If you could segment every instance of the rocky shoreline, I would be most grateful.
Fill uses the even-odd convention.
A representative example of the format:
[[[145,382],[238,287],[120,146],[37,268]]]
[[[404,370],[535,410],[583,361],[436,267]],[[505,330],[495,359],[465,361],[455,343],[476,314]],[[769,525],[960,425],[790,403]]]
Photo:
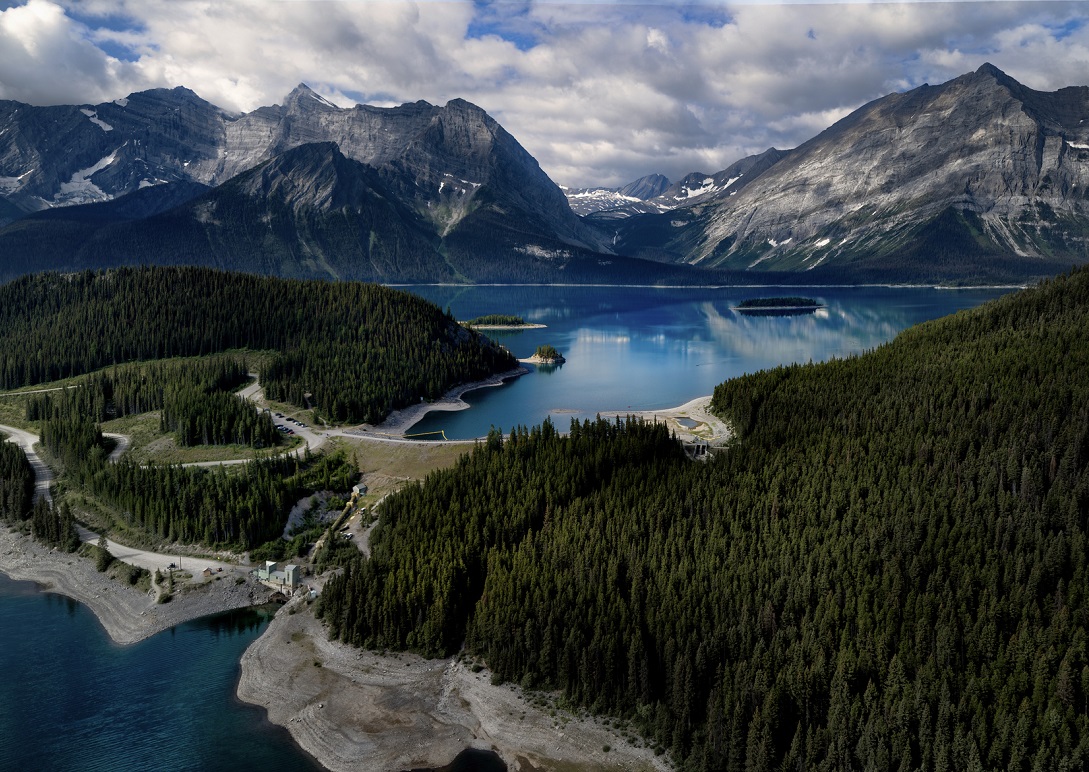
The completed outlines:
[[[243,654],[237,695],[244,701],[264,707],[271,722],[286,727],[297,743],[332,772],[437,768],[448,764],[465,748],[495,751],[511,770],[670,770],[666,756],[656,756],[651,749],[635,747],[620,731],[590,717],[573,717],[511,684],[492,685],[489,670],[470,666],[458,659],[428,660],[412,654],[380,655],[330,640],[305,599],[298,597],[281,609],[265,632]]]
[[[525,367],[519,367],[512,370],[494,375],[486,379],[461,385],[450,389],[439,399],[432,402],[422,402],[400,410],[393,411],[382,423],[372,426],[364,425],[360,427],[365,431],[392,436],[402,436],[430,411],[460,411],[471,406],[460,398],[467,392],[482,388],[500,386],[510,380],[529,373]]]
[[[97,571],[91,560],[45,546],[8,527],[0,527],[0,572],[15,580],[36,582],[45,590],[72,598],[89,607],[114,642],[121,644],[131,644],[185,622],[225,611],[267,603],[274,593],[247,576],[233,575],[218,581],[197,582],[177,588],[170,603],[158,603],[155,596],[112,579]]]
[[[428,660],[412,654],[377,654],[330,640],[303,593],[281,608],[268,627],[243,655],[237,694],[243,701],[266,708],[270,722],[286,727],[297,744],[329,770],[395,770],[443,767],[466,748],[495,751],[511,770],[633,770],[665,772],[671,769],[666,757],[627,741],[624,732],[591,717],[575,717],[511,684],[492,685],[489,671],[455,659]],[[0,529],[0,572],[15,580],[36,582],[46,591],[64,595],[87,605],[115,643],[132,644],[193,619],[269,602],[272,592],[249,578],[234,575],[177,589],[171,603],[158,604],[154,596],[100,574],[90,560],[45,546],[6,526]]]

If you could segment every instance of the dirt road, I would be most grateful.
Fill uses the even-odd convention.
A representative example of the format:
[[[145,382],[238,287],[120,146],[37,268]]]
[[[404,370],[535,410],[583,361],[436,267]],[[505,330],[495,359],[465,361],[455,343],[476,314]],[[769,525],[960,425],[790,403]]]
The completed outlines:
[[[55,478],[53,473],[35,452],[34,447],[39,441],[39,437],[27,431],[4,425],[0,425],[0,432],[9,435],[9,441],[13,442],[22,448],[35,472],[35,492],[34,497],[35,503],[39,498],[43,498],[52,505],[52,499],[50,487]]]
[[[250,568],[222,561],[163,553],[158,553],[127,546],[107,538],[107,549],[113,557],[124,562],[152,571],[159,570],[165,572],[169,570],[171,565],[193,575],[194,581],[199,581],[201,573],[207,568],[214,573],[248,573]],[[98,545],[100,534],[77,525],[76,529],[82,542]]]

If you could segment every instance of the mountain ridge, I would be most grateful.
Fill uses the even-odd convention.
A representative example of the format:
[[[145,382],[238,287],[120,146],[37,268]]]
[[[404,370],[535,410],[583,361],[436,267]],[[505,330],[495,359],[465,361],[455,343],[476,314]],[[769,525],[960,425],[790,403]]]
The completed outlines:
[[[421,101],[390,108],[361,105],[341,109],[301,83],[279,104],[233,115],[204,100],[187,88],[155,89],[97,105],[40,107],[0,101],[0,126],[7,143],[0,142],[0,193],[12,207],[29,212],[62,205],[107,201],[145,186],[186,180],[214,187],[296,146],[334,141],[346,157],[370,165],[381,173],[390,189],[398,193],[441,232],[450,232],[474,206],[473,200],[481,187],[491,187],[493,196],[534,217],[543,230],[562,242],[600,252],[611,251],[598,233],[571,213],[561,192],[522,146],[481,108],[457,98],[440,107]]]
[[[0,249],[4,276],[62,261],[48,250],[75,243],[77,252],[120,265],[140,260],[129,242],[154,245],[135,222],[122,225],[113,209],[80,213],[99,225],[90,239],[69,214],[59,232],[43,232],[43,219],[27,211],[108,202],[120,195],[183,183],[219,187],[301,147],[328,144],[354,166],[341,187],[306,175],[348,167],[341,161],[304,170],[306,154],[266,167],[264,182],[248,176],[251,192],[285,194],[294,202],[273,219],[285,227],[268,247],[284,259],[260,264],[285,275],[388,277],[474,281],[675,281],[682,283],[1024,283],[1089,259],[1089,87],[1079,85],[1042,93],[1025,86],[988,63],[969,74],[873,100],[792,150],[769,149],[712,174],[693,173],[674,183],[652,174],[623,188],[562,192],[514,137],[479,107],[459,98],[437,107],[421,100],[396,107],[338,107],[301,83],[278,104],[239,114],[225,112],[185,88],[155,89],[97,105],[36,108],[0,100]],[[153,193],[125,205],[148,210],[146,225],[189,222],[195,233],[171,232],[190,260],[201,260],[196,234],[210,224],[183,212],[170,219],[164,209],[170,197]],[[247,193],[229,227],[265,238],[268,217]],[[351,266],[322,239],[354,229]],[[241,252],[217,258],[234,265],[257,249],[237,235],[218,243],[234,243]],[[378,271],[358,235],[370,229],[386,268]],[[338,207],[362,223],[315,224]],[[693,265],[710,273],[676,274]],[[174,205],[188,206],[176,187]],[[347,196],[334,206],[322,196]],[[407,259],[404,270],[388,261]]]
[[[873,100],[791,151],[751,180],[736,195],[697,202],[662,215],[644,215],[613,223],[618,251],[650,258],[709,266],[742,273],[791,272],[809,281],[895,281],[1024,280],[1059,272],[1089,256],[1089,87],[1070,87],[1049,93],[1030,90],[992,65],[987,65],[938,86],[925,86]]]

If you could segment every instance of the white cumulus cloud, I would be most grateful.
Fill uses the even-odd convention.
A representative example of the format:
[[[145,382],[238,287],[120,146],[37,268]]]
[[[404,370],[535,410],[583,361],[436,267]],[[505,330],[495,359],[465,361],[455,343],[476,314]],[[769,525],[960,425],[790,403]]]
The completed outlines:
[[[594,3],[351,0],[9,0],[0,15],[0,97],[38,104],[87,103],[116,98],[141,88],[185,86],[226,109],[243,111],[278,102],[300,81],[337,103],[391,105],[423,99],[439,105],[459,96],[485,108],[515,136],[558,183],[572,186],[617,185],[654,171],[676,179],[690,171],[715,172],[748,153],[796,146],[855,108],[889,92],[942,82],[989,61],[1030,87],[1045,90],[1089,83],[1089,5],[1083,2],[731,3],[720,2]]]

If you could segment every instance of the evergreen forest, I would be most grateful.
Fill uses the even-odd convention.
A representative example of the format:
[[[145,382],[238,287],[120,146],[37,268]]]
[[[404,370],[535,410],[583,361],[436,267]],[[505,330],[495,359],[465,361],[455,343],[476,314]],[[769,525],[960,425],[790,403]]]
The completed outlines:
[[[341,553],[344,571],[327,583],[318,609],[333,636],[359,646],[414,649],[432,657],[466,651],[483,658],[496,676],[530,688],[559,689],[570,702],[628,719],[686,770],[1075,770],[1089,764],[1089,573],[1086,566],[1089,499],[1089,270],[1083,269],[970,311],[915,327],[866,355],[817,365],[783,367],[726,382],[716,389],[711,407],[733,425],[737,437],[707,462],[689,461],[663,427],[632,420],[573,423],[565,437],[550,424],[491,436],[457,464],[387,499],[371,539],[372,557]]]
[[[44,497],[34,501],[35,479],[34,470],[22,449],[13,443],[0,441],[0,523],[15,526],[21,526],[28,523],[34,537],[49,545],[59,547],[70,552],[78,548],[79,540],[70,510],[67,506],[57,508],[51,507]]]
[[[144,532],[156,540],[204,545],[216,548],[247,550],[280,538],[290,507],[301,497],[320,490],[347,491],[358,478],[358,467],[345,452],[314,456],[307,449],[302,457],[282,456],[252,461],[240,466],[203,468],[179,465],[139,464],[124,458],[111,464],[101,431],[93,417],[70,408],[81,401],[62,399],[59,408],[40,421],[41,443],[58,470],[66,488],[87,494],[114,512],[119,526]],[[63,505],[60,511],[44,508],[54,518],[69,518]],[[68,395],[84,391],[73,388]]]
[[[25,415],[28,421],[54,421],[79,416],[98,422],[160,410],[160,430],[174,433],[179,445],[239,444],[257,448],[268,447],[280,443],[280,435],[268,413],[255,410],[253,405],[230,393],[249,380],[245,361],[224,354],[211,357],[116,366],[85,376],[62,392],[49,392],[29,397]]]
[[[10,442],[0,441],[0,521],[11,523],[24,520],[30,515],[35,485],[34,471],[22,448]]]
[[[479,334],[466,329],[435,306],[409,294],[376,285],[356,283],[288,280],[200,268],[140,267],[66,274],[46,273],[22,277],[0,287],[0,389],[12,389],[87,374],[105,367],[129,362],[206,355],[240,349],[271,351],[261,375],[267,398],[317,410],[318,415],[332,422],[379,422],[394,409],[439,396],[452,387],[516,367],[511,355]]]

